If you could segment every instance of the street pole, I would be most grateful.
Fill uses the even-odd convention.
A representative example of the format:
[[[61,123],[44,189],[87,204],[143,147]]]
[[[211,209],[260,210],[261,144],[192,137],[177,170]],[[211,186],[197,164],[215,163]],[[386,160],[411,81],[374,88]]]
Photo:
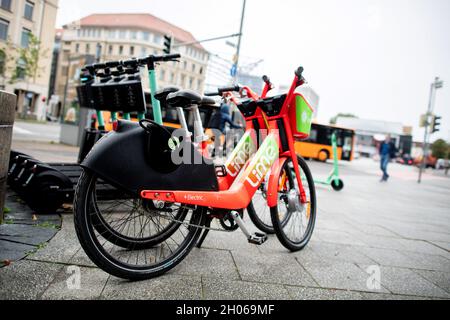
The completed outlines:
[[[420,166],[418,182],[420,184],[422,181],[422,177],[424,169],[425,171],[426,165],[426,160],[428,152],[429,147],[428,149],[429,129],[430,124],[429,120],[433,113],[435,99],[436,89],[441,87],[443,85],[442,84],[437,76],[432,84],[431,83],[428,109],[426,115],[425,130],[424,137],[423,150],[423,154],[422,161]]]
[[[235,82],[237,81],[238,73],[239,62],[240,56],[241,45],[243,29],[244,21],[245,17],[246,1],[247,0],[243,0],[243,5],[241,17],[239,36],[238,40],[236,56],[235,61],[235,74],[234,78]]]

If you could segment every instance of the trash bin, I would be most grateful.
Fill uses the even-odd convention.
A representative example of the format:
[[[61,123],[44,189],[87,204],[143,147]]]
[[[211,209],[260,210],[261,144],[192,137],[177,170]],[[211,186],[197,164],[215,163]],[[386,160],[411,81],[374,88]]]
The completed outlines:
[[[15,95],[4,91],[0,91],[0,161],[0,224],[3,222],[6,191],[6,184],[10,153],[11,143],[15,113],[16,104],[17,100]]]

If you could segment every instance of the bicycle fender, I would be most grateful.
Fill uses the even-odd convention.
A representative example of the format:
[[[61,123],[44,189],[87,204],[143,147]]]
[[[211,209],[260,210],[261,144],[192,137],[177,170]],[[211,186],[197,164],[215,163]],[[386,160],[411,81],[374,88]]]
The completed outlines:
[[[267,194],[267,198],[268,206],[271,208],[277,206],[278,202],[278,190],[279,178],[282,170],[285,164],[288,159],[287,157],[282,157],[276,161],[271,170],[271,172],[269,180]]]

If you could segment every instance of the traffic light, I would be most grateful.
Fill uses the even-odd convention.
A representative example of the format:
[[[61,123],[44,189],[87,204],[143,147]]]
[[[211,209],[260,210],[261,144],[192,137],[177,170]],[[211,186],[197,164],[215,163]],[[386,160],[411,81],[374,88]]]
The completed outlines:
[[[163,52],[166,54],[170,54],[172,49],[173,36],[165,35],[164,38],[164,47]]]
[[[433,119],[431,129],[431,133],[439,132],[440,130],[441,121],[442,117],[440,116],[433,116]]]

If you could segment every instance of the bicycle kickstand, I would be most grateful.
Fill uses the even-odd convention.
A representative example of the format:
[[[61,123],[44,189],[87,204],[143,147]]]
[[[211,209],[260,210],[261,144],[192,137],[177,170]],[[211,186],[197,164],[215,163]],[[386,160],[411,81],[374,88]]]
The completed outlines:
[[[206,238],[210,231],[209,229],[205,229],[196,246],[196,247],[200,249],[201,248],[203,244],[206,239]],[[210,228],[213,220],[211,217],[207,217],[207,219],[205,223],[205,227],[208,228]]]

